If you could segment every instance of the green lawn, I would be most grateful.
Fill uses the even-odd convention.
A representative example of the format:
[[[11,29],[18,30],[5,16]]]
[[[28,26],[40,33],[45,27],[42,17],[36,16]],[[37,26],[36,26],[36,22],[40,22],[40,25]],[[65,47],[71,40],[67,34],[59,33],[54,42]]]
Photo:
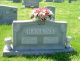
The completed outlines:
[[[47,2],[49,3],[44,2],[40,2],[40,7],[51,6],[55,6],[56,8],[56,20],[62,21],[61,20],[67,21],[68,25],[67,30],[67,35],[68,35],[72,36],[73,40],[72,38],[71,43],[72,47],[76,50],[74,52],[68,53],[58,53],[50,55],[46,55],[32,56],[34,55],[30,56],[23,56],[9,57],[3,57],[2,54],[3,48],[5,44],[4,43],[4,39],[5,37],[9,37],[12,36],[12,27],[11,25],[7,25],[3,24],[5,25],[0,25],[0,61],[80,61],[80,19],[77,18],[80,16],[80,0],[76,0],[78,1],[72,3],[68,3],[67,0],[64,1],[66,2],[60,3],[55,3]],[[30,13],[32,9],[33,8],[23,8],[22,3],[14,3],[10,1],[6,0],[0,0],[0,4],[9,5],[18,7],[18,18],[17,16],[18,20],[29,20],[30,18]]]

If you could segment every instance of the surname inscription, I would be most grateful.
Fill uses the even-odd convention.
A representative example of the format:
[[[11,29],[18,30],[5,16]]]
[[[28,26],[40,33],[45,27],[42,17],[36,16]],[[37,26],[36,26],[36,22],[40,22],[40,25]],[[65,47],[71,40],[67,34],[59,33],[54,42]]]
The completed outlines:
[[[55,34],[55,32],[53,28],[47,28],[49,27],[41,28],[31,28],[33,27],[29,28],[22,29],[22,33],[25,35],[46,35],[51,34]]]

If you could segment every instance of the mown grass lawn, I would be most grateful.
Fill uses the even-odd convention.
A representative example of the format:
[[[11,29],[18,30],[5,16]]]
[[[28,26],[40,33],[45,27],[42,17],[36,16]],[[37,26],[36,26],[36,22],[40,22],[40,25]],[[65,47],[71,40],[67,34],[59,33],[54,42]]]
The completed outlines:
[[[67,0],[64,1],[66,2],[60,3],[55,3],[47,2],[49,3],[45,2],[40,2],[40,7],[51,6],[55,6],[56,8],[56,20],[62,21],[61,20],[67,21],[68,25],[67,30],[67,35],[73,36],[72,37],[71,43],[72,47],[76,50],[74,52],[68,53],[58,53],[50,55],[46,55],[32,56],[34,55],[30,56],[23,56],[9,57],[3,57],[2,54],[3,48],[5,44],[4,43],[4,39],[5,37],[9,37],[12,36],[12,25],[10,24],[11,25],[3,24],[5,25],[0,25],[0,61],[80,61],[80,19],[77,18],[80,17],[80,0],[77,1],[72,3],[68,3]],[[18,7],[18,17],[17,15],[18,20],[29,20],[30,18],[30,13],[32,9],[33,8],[23,8],[22,3],[14,3],[10,1],[6,0],[0,0],[0,4],[8,5],[10,6],[14,6]]]

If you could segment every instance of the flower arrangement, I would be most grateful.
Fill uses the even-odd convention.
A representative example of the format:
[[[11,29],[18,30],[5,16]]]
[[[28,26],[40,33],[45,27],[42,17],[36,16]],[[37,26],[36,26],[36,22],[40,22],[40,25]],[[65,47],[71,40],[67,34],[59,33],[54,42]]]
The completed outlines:
[[[53,17],[53,15],[52,11],[47,8],[37,8],[33,9],[31,17],[31,19],[34,18],[43,22],[45,22],[45,20],[50,19],[50,21]]]

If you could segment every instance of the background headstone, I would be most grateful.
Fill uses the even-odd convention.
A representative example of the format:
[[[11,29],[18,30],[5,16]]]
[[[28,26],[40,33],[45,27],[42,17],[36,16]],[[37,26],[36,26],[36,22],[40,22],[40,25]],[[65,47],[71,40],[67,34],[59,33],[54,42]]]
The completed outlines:
[[[68,0],[69,3],[73,3],[71,2],[76,1],[78,0]]]
[[[11,0],[14,2],[21,2],[23,0]]]
[[[9,1],[13,1],[11,0],[6,0]]]
[[[22,4],[26,7],[39,7],[39,2],[41,1],[37,0],[22,0]]]
[[[0,24],[7,23],[12,23],[14,19],[15,21],[17,18],[17,8],[16,7],[12,7],[8,6],[0,5]]]
[[[49,9],[52,11],[53,15],[53,19],[55,19],[55,7],[49,6],[45,7]]]
[[[55,0],[53,1],[59,3],[64,2],[64,0]]]
[[[65,1],[63,0],[44,0],[47,2],[55,2],[60,3]]]
[[[47,2],[53,2],[55,0],[44,0]]]

